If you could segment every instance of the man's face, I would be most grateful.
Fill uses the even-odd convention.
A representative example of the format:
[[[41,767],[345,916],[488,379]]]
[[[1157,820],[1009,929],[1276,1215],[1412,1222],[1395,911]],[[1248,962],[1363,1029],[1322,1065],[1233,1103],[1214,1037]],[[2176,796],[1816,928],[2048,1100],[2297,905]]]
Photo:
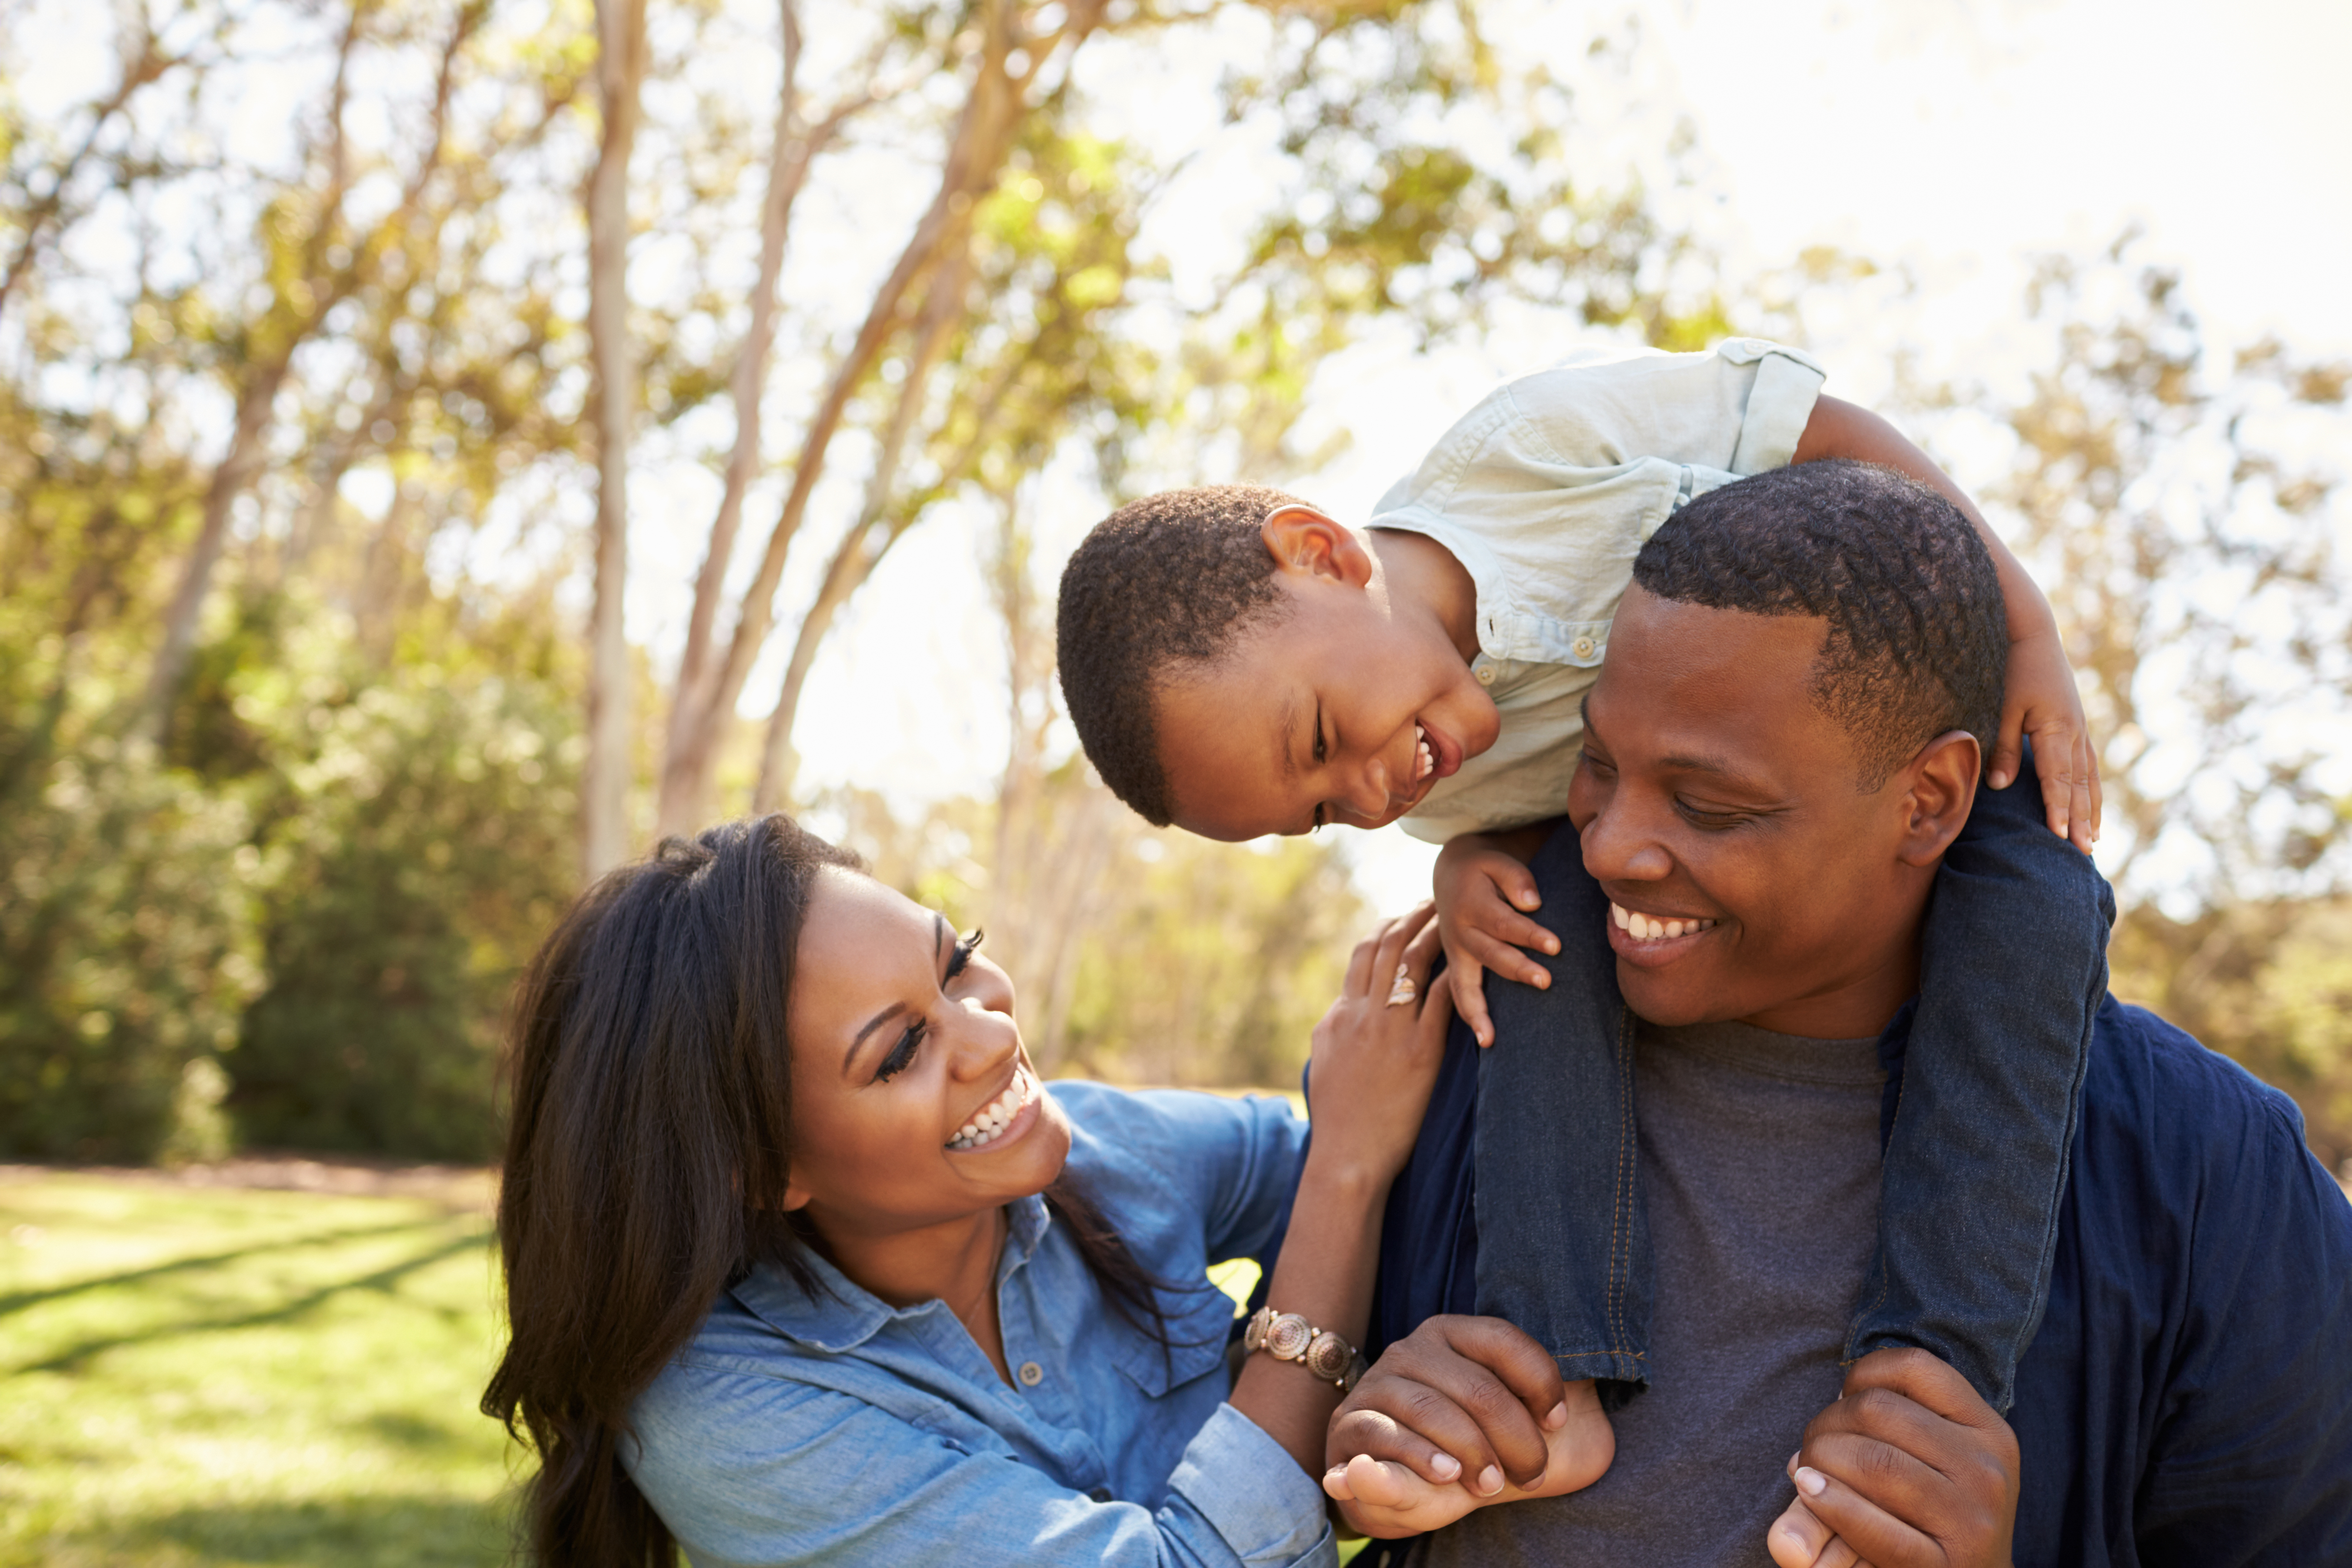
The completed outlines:
[[[1285,613],[1244,632],[1223,660],[1163,681],[1153,696],[1160,759],[1171,786],[1176,825],[1209,838],[1237,842],[1267,834],[1300,834],[1328,822],[1370,828],[1388,825],[1423,799],[1434,784],[1493,744],[1500,725],[1496,710],[1458,651],[1431,624],[1393,616],[1384,594],[1344,575],[1301,574],[1280,578]]]
[[[1580,836],[1584,862],[1612,902],[1611,935],[1622,993],[1637,1015],[1665,1026],[1735,1019],[1814,1038],[1874,1035],[1916,986],[1916,930],[1937,858],[1965,819],[1974,792],[1977,743],[1964,733],[1938,738],[1873,795],[1860,794],[1853,739],[1813,703],[1809,689],[1827,623],[1810,616],[1763,616],[1657,599],[1637,586],[1630,589],[1613,626],[1609,658],[1587,701],[1587,743],[1570,791],[1570,815]]]

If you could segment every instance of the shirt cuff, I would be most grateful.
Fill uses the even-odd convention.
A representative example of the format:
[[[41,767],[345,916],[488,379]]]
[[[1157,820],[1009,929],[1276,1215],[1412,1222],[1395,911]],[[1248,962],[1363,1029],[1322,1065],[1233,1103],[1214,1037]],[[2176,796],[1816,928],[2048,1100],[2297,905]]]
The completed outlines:
[[[1788,466],[1809,421],[1825,379],[1825,374],[1809,361],[1789,352],[1774,349],[1758,358],[1755,379],[1748,395],[1738,441],[1730,464],[1731,471],[1745,477]]]
[[[1336,1540],[1327,1519],[1321,1488],[1261,1428],[1229,1404],[1222,1404],[1189,1444],[1169,1483],[1171,1492],[1183,1497],[1245,1564],[1337,1565]]]

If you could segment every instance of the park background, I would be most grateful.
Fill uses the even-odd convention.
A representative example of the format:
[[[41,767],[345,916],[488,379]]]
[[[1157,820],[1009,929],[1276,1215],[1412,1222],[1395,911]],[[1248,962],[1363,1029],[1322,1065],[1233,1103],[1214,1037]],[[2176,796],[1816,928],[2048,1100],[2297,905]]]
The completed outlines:
[[[1429,855],[1391,830],[1223,847],[1144,828],[1090,778],[1055,702],[1051,598],[1061,559],[1109,505],[1162,486],[1235,478],[1284,485],[1355,518],[1492,384],[1596,341],[1692,349],[1735,331],[1800,342],[1829,365],[1832,391],[1889,413],[1970,488],[2053,596],[2107,769],[2103,866],[2120,894],[2115,984],[2294,1095],[2330,1167],[2352,1161],[2352,440],[2350,12],[2292,0],[1517,3],[749,0],[0,0],[0,1563],[496,1562],[512,1458],[474,1405],[494,1335],[483,1218],[501,1007],[517,969],[585,876],[709,819],[786,806],[988,940],[1022,987],[1024,1033],[1046,1068],[1131,1082],[1286,1086],[1355,933],[1424,884]]]

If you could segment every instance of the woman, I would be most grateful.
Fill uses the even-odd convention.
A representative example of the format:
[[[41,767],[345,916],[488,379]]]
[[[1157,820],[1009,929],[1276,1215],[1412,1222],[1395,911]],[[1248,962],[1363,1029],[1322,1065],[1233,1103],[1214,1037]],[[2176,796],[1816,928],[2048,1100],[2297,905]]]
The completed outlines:
[[[1425,906],[1356,949],[1343,994],[1314,1034],[1315,1140],[1279,1100],[1040,1085],[1013,1024],[1011,980],[938,917],[862,874],[856,860],[778,816],[676,840],[592,888],[539,954],[517,1003],[514,1106],[499,1212],[512,1338],[484,1404],[540,1452],[527,1522],[535,1558],[561,1564],[669,1563],[674,1542],[704,1564],[1333,1563],[1319,1486],[1325,1429],[1366,1326],[1380,1218],[1389,1184],[1410,1149],[1444,1044],[1444,998],[1422,995],[1436,942]],[[1303,1355],[1298,1325],[1228,1373],[1231,1303],[1203,1279],[1208,1264],[1279,1246],[1267,1306],[1328,1331]]]

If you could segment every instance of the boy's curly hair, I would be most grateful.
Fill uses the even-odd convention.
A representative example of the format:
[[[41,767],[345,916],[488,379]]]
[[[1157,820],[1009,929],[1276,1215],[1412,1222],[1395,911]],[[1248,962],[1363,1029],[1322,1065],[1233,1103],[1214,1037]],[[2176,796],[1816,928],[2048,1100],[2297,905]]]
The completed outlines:
[[[1260,536],[1263,521],[1278,507],[1307,504],[1284,492],[1259,486],[1223,485],[1164,491],[1123,506],[1094,528],[1071,557],[1060,580],[1057,619],[1057,655],[1063,695],[1087,756],[1112,792],[1157,827],[1170,825],[1174,807],[1157,745],[1153,697],[1171,666],[1212,664],[1229,650],[1240,631],[1280,616],[1285,605],[1275,579],[1276,563]]]
[[[1703,495],[1672,517],[1644,544],[1634,562],[1633,582],[1662,599],[1766,616],[1798,615],[1824,618],[1829,627],[1811,683],[1814,703],[1853,739],[1863,792],[1874,793],[1930,740],[1951,730],[1970,731],[1990,760],[2001,712],[2009,637],[2000,586],[1989,551],[1967,518],[1947,498],[1889,468],[1850,460],[1826,459],[1759,474]]]

